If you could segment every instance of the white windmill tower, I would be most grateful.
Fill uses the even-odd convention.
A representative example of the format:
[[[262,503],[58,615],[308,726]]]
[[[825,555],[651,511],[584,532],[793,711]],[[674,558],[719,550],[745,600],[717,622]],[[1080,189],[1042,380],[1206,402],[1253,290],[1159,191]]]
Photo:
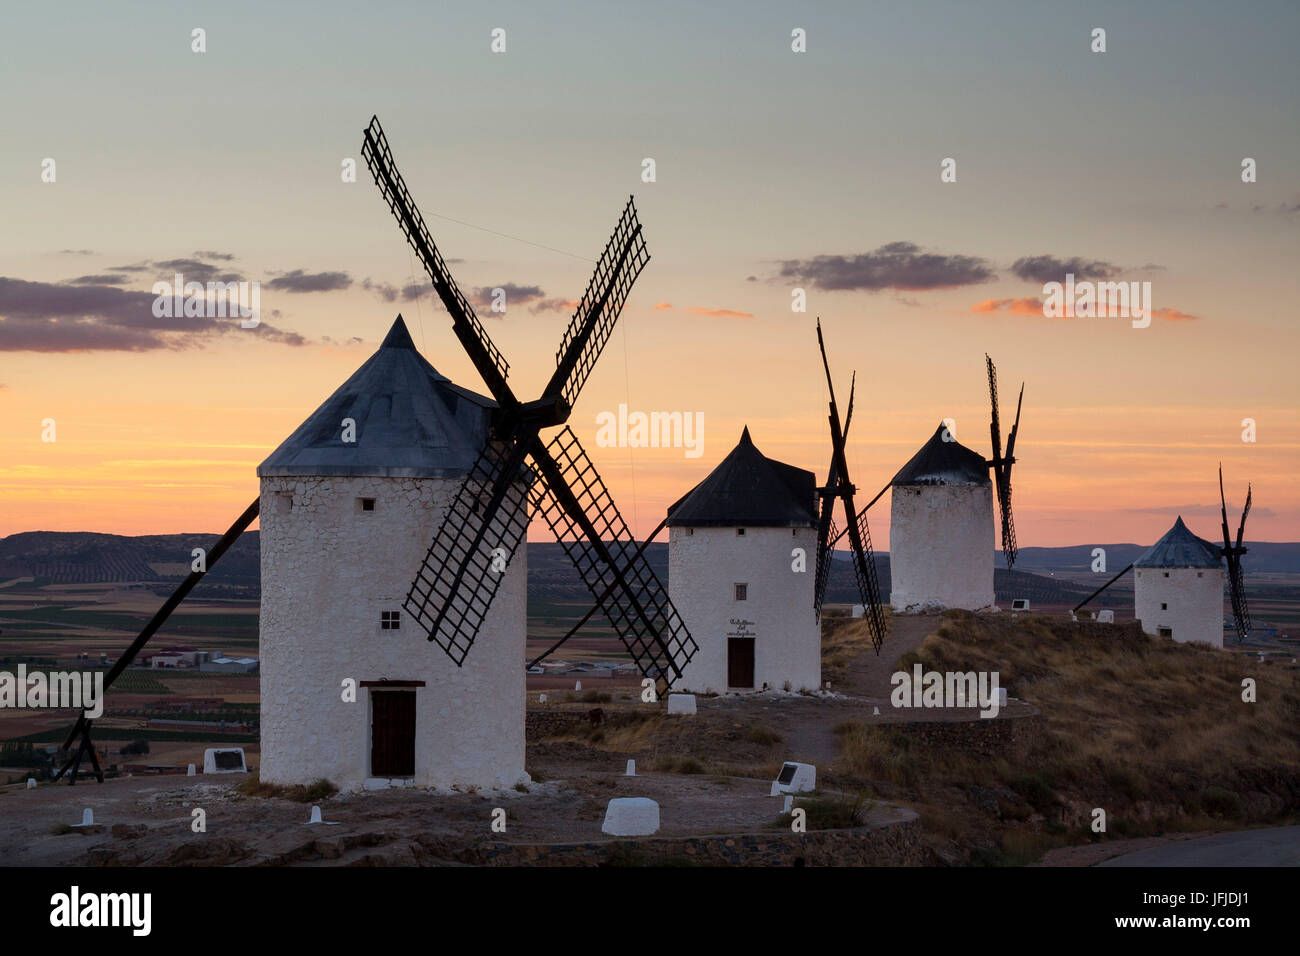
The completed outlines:
[[[1179,515],[1173,527],[1134,563],[1134,587],[1135,615],[1147,633],[1171,638],[1181,643],[1201,643],[1219,647],[1223,646],[1223,609],[1224,575],[1219,547],[1192,534]]]
[[[487,440],[495,402],[452,384],[418,353],[400,315],[377,352],[258,467],[261,489],[261,779],[277,784],[307,783],[324,777],[345,790],[388,785],[510,787],[524,779],[524,745],[526,570],[522,553],[513,560],[484,620],[475,654],[460,667],[445,655],[428,653],[402,603],[412,578]],[[355,693],[345,697],[343,681],[354,681]],[[523,507],[523,494],[514,494],[515,512]]]
[[[1245,522],[1253,501],[1250,485],[1234,543],[1230,531],[1220,466],[1222,546],[1194,535],[1179,515],[1173,527],[1149,549],[1073,608],[1075,614],[1130,570],[1134,570],[1134,613],[1146,633],[1170,638],[1181,643],[1201,643],[1222,648],[1224,627],[1223,594],[1225,577],[1228,583],[1234,626],[1239,643],[1248,636],[1252,625],[1245,595],[1241,557],[1249,551],[1243,544]]]
[[[737,445],[708,476],[668,509],[670,595],[700,648],[673,689],[699,692],[736,693],[765,689],[817,689],[820,685],[820,628],[813,612],[815,576],[809,559],[817,553],[816,483],[814,473],[764,456],[753,443],[746,427]]]
[[[892,479],[890,544],[891,606],[898,611],[938,608],[980,609],[994,606],[993,496],[996,489],[1000,507],[1002,545],[1008,568],[1013,566],[1017,551],[1011,507],[1011,470],[1023,396],[1022,384],[1015,423],[1008,437],[1005,456],[1002,451],[998,407],[996,371],[990,358],[986,356],[991,399],[991,437],[993,457],[989,459],[960,444],[944,422],[929,440]]]
[[[393,785],[511,787],[524,778],[524,683],[526,551],[513,561],[524,542],[530,505],[552,530],[643,675],[666,690],[695,652],[695,644],[571,428],[546,441],[541,432],[565,424],[649,256],[633,202],[629,199],[556,353],[556,368],[539,398],[523,403],[507,382],[509,365],[456,285],[407,189],[376,116],[365,131],[362,155],[453,323],[453,330],[494,398],[489,399],[453,385],[417,353],[400,315],[379,350],[259,467],[260,493],[167,600],[105,676],[105,689],[120,676],[204,576],[261,513],[262,577],[262,777],[276,783],[304,783],[327,777],[344,789]],[[62,769],[75,782],[83,756],[103,782],[91,737],[92,720],[83,709],[64,745],[77,748]],[[409,640],[418,631],[447,655],[416,653]]]

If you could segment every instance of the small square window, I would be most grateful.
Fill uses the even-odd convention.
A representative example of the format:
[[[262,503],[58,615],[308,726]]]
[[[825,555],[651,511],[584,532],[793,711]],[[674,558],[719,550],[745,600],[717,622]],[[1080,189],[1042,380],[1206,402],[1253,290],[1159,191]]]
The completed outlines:
[[[1198,570],[1197,575],[1198,578],[1203,578],[1204,572],[1199,572]]]
[[[357,499],[358,503],[358,510],[362,512],[373,512],[375,509],[375,505],[376,499],[372,498],[362,497]]]
[[[688,536],[690,536],[694,534],[694,528],[690,528],[688,527],[686,532]]]
[[[1173,633],[1172,628],[1166,627],[1158,627],[1158,636],[1163,637],[1167,637],[1172,638]]]
[[[1168,608],[1168,604],[1163,602],[1161,604],[1161,610],[1167,610]]]
[[[737,536],[744,536],[746,532],[746,528],[737,528]]]
[[[386,630],[393,630],[400,629],[400,612],[395,610],[387,610],[381,612],[381,629]]]
[[[735,601],[743,601],[747,600],[747,583],[737,583],[734,585]]]
[[[1167,572],[1162,572],[1163,577],[1168,578],[1169,576],[1169,572],[1165,571]]]
[[[278,494],[276,497],[276,509],[279,514],[287,514],[292,510],[293,504],[293,494]]]
[[[797,537],[798,531],[798,529],[793,528],[791,529],[792,535],[792,537]]]

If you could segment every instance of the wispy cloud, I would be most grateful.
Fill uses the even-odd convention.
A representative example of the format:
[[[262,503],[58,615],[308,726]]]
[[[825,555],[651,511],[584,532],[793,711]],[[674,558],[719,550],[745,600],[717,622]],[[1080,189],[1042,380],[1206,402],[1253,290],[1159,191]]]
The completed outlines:
[[[911,242],[899,241],[883,245],[873,251],[856,255],[820,255],[808,260],[787,260],[782,262],[778,278],[803,282],[826,291],[847,290],[879,291],[887,289],[913,291],[955,288],[991,281],[997,276],[986,260],[980,257],[922,252],[919,246]]]
[[[692,306],[686,310],[692,314],[711,317],[732,318],[743,318],[750,319],[755,318],[753,314],[730,309],[717,309],[699,306]]]
[[[162,318],[153,316],[154,295],[150,292],[126,290],[109,286],[36,282],[0,276],[0,351],[68,352],[91,351],[140,351],[194,347],[230,333],[256,336],[290,345],[304,345],[307,341],[299,334],[277,329],[263,322],[254,330],[241,329],[238,320],[200,317]]]
[[[335,271],[308,273],[301,269],[296,269],[277,276],[266,283],[267,288],[271,290],[296,294],[337,291],[349,288],[354,280],[345,272]]]
[[[1008,312],[1012,314],[1043,316],[1043,303],[1039,298],[1033,297],[1025,298],[988,299],[974,305],[970,311],[981,313]]]
[[[534,285],[519,285],[507,282],[495,287],[484,286],[472,289],[469,298],[472,304],[482,309],[490,311],[493,304],[498,300],[497,289],[504,293],[504,305],[507,310],[513,306],[527,305],[532,313],[551,311],[561,312],[574,310],[579,306],[579,301],[560,298],[548,297],[541,287]]]
[[[1090,280],[1103,279],[1116,274],[1119,270],[1117,266],[1101,260],[1088,260],[1080,257],[1058,258],[1051,255],[1038,255],[1017,259],[1011,266],[1012,273],[1023,280],[1043,283],[1055,281],[1063,282],[1067,273],[1073,274],[1077,280]]]

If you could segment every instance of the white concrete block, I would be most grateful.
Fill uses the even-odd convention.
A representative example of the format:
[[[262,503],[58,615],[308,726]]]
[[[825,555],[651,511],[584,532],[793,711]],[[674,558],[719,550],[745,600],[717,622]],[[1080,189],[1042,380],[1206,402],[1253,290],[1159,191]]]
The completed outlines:
[[[548,695],[545,693],[540,693],[538,697],[539,703],[546,703],[548,699]]]
[[[196,767],[194,763],[189,763],[187,770],[187,776],[196,776]]]
[[[37,784],[35,778],[28,778],[26,786],[27,789],[32,789],[36,788]]]
[[[625,776],[636,776],[635,760],[630,758],[627,762]]]
[[[668,698],[668,715],[693,715],[697,713],[695,694],[670,694]]]
[[[369,791],[375,791],[387,789],[392,785],[388,778],[377,778],[371,777],[364,780],[363,785],[363,789]]]
[[[247,772],[243,748],[206,748],[204,756],[204,774]]]
[[[659,805],[655,801],[648,798],[635,797],[610,799],[601,832],[616,836],[643,836],[655,834],[659,828]]]
[[[855,619],[862,618],[865,614],[865,606],[861,604],[853,604],[851,611],[851,617]]]
[[[786,793],[808,792],[816,789],[816,771],[813,765],[795,762],[785,762],[773,787],[779,792]]]
[[[94,825],[94,816],[92,808],[83,808],[83,815],[81,823],[72,825],[75,827],[84,827]]]
[[[576,680],[574,690],[577,691],[582,691],[582,684],[580,680]]]
[[[1096,618],[1097,621],[1103,623],[1114,623],[1114,611],[1110,609],[1106,609],[1098,611]]]

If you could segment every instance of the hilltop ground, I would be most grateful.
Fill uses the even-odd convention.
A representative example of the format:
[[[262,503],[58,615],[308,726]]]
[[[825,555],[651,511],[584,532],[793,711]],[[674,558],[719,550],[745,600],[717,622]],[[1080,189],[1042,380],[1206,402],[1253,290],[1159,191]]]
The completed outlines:
[[[771,831],[780,803],[766,791],[783,759],[817,763],[819,786],[835,793],[840,812],[861,796],[876,827],[907,820],[909,807],[919,812],[930,863],[1030,863],[1053,851],[1047,861],[1086,865],[1129,848],[1128,839],[1178,836],[1291,822],[1300,810],[1300,674],[1293,667],[1149,637],[1132,625],[1076,624],[1060,617],[948,612],[943,617],[894,617],[885,655],[873,655],[860,622],[832,621],[823,646],[830,695],[775,694],[702,700],[696,718],[671,717],[617,685],[530,702],[530,709],[581,714],[598,704],[605,719],[596,727],[577,719],[543,739],[529,739],[528,766],[536,782],[529,793],[440,795],[403,791],[315,799],[338,827],[306,829],[307,806],[284,798],[241,795],[229,778],[140,777],[68,788],[8,789],[0,798],[0,858],[12,863],[448,862],[467,843],[487,839],[491,807],[508,807],[511,842],[597,841],[605,802],[617,794],[651,795],[661,802],[665,835]],[[994,722],[981,721],[970,711],[896,711],[889,704],[889,674],[917,663],[936,670],[997,670],[1013,701]],[[85,805],[94,807],[103,832],[66,831]],[[191,835],[187,822],[193,805],[208,811],[208,835]],[[1256,703],[1242,702],[1242,678],[1256,680]],[[1106,810],[1106,833],[1093,833],[1094,808]],[[996,738],[982,735],[990,722],[1016,731]],[[637,759],[639,778],[621,776],[628,757]]]

